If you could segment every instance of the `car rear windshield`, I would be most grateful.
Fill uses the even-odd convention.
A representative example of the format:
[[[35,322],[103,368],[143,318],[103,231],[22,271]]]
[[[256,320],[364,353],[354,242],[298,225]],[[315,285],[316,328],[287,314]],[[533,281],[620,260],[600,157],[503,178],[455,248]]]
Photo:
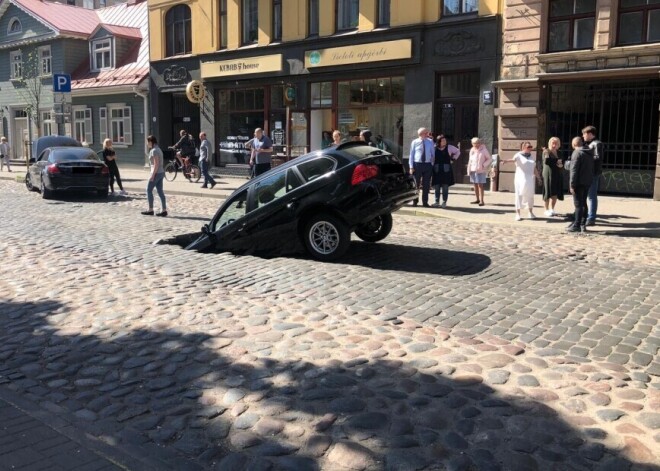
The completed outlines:
[[[359,146],[344,148],[340,150],[355,157],[361,160],[367,158],[377,156],[391,156],[391,154],[386,151],[373,147],[364,145],[366,146]]]
[[[69,148],[65,149],[54,149],[49,159],[51,161],[57,162],[72,161],[82,161],[87,160],[96,161],[100,161],[100,160],[96,153],[89,149],[85,148]]]

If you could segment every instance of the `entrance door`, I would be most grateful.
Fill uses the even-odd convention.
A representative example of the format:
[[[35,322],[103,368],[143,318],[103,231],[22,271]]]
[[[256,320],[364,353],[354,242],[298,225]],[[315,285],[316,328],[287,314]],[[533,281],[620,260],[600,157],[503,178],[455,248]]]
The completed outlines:
[[[14,159],[24,159],[25,157],[24,153],[25,143],[28,139],[28,122],[27,117],[19,117],[23,112],[16,111],[16,116],[14,120],[14,124],[12,136],[12,142],[10,142],[11,151],[10,153]]]
[[[196,145],[199,145],[200,119],[200,111],[199,106],[191,102],[182,94],[172,94],[172,132],[170,142],[165,142],[162,148],[166,148],[176,143],[180,138],[180,131],[185,130],[194,137]]]

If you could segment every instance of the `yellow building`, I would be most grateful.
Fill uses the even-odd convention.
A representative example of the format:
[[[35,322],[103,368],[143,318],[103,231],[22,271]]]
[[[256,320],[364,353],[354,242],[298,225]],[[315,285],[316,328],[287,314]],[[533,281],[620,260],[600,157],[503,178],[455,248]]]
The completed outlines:
[[[418,127],[424,126],[447,135],[451,143],[461,143],[467,151],[469,138],[480,135],[491,147],[494,139],[493,90],[490,83],[498,76],[498,0],[223,0],[195,0],[184,2],[149,0],[152,77],[152,120],[161,143],[173,142],[181,128],[196,134],[200,129],[206,131],[216,150],[214,165],[244,163],[243,144],[259,126],[274,138],[276,154],[294,156],[327,145],[327,133],[337,128],[350,140],[366,129],[371,130],[373,142],[404,158]],[[201,105],[190,103],[184,91],[191,81],[201,81],[206,92]],[[457,177],[466,171],[457,164]]]

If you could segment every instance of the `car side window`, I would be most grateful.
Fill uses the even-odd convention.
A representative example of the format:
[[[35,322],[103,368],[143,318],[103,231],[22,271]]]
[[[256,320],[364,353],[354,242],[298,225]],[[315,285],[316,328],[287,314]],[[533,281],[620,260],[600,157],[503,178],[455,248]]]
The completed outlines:
[[[286,172],[279,172],[261,181],[255,187],[257,207],[261,207],[286,194],[285,178]]]
[[[307,183],[308,182],[325,174],[332,171],[336,168],[336,161],[327,157],[321,157],[302,163],[297,166],[299,171]]]
[[[50,153],[51,152],[47,149],[48,150],[43,151],[41,155],[39,156],[38,161],[47,161]]]
[[[247,196],[248,192],[247,189],[237,195],[229,202],[224,211],[217,220],[212,230],[217,231],[222,227],[232,223],[246,214],[247,209]]]
[[[286,191],[287,193],[294,190],[299,187],[303,184],[293,168],[289,168],[287,172],[286,179]]]

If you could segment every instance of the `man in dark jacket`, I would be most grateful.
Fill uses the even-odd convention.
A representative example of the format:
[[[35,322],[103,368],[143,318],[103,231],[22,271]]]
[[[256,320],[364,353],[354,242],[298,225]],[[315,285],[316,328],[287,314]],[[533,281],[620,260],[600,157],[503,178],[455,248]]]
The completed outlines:
[[[587,200],[588,204],[588,211],[586,225],[590,226],[594,225],[597,214],[598,204],[598,195],[600,179],[602,172],[602,165],[604,154],[604,146],[602,142],[597,139],[596,135],[597,129],[593,126],[589,125],[582,129],[582,135],[585,145],[592,150],[594,162],[594,178],[589,188]]]
[[[188,134],[186,130],[180,130],[180,139],[173,147],[180,152],[182,156],[190,158],[190,163],[195,163],[194,160],[196,149],[194,138]]]
[[[567,227],[567,232],[586,232],[587,206],[587,198],[589,190],[594,178],[594,161],[592,149],[585,145],[582,137],[575,137],[572,141],[573,152],[571,156],[570,179],[570,191],[573,196],[575,211],[574,222]]]

